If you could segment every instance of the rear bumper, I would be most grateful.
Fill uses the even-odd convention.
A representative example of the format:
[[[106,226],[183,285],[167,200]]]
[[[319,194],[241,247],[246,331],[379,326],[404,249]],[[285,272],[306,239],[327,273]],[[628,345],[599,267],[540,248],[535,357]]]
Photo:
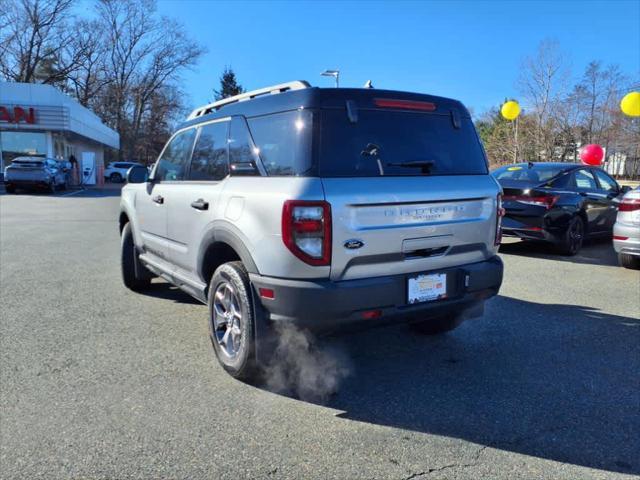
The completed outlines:
[[[510,217],[508,213],[503,219],[502,230],[502,235],[506,237],[514,237],[529,240],[536,240],[554,243],[559,243],[563,241],[568,224],[567,223],[556,220],[552,226],[548,225],[551,222],[543,216],[522,218],[523,217]]]
[[[631,225],[620,223],[615,223],[613,232],[614,238],[613,242],[614,250],[618,253],[622,253],[640,256],[640,227],[636,225]],[[614,237],[627,237],[627,240],[619,240]]]
[[[317,331],[330,329],[347,324],[378,323],[397,318],[408,320],[423,319],[447,313],[456,313],[468,318],[481,315],[484,300],[497,294],[502,281],[503,265],[499,257],[495,256],[487,261],[438,270],[430,273],[447,273],[447,299],[408,305],[408,278],[424,272],[337,282],[326,280],[312,281],[290,280],[251,274],[250,278],[268,318],[273,322],[293,322],[302,327]],[[272,289],[275,295],[274,299],[261,298],[257,293],[260,288]],[[374,319],[363,319],[363,311],[381,310],[381,317]]]
[[[32,187],[30,188],[39,187],[48,187],[50,180],[40,179],[17,179],[5,178],[4,185],[19,187]]]

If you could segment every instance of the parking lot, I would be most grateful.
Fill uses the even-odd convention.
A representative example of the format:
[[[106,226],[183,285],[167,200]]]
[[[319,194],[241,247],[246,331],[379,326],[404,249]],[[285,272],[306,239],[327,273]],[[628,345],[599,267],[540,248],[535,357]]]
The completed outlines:
[[[404,327],[389,327],[323,340],[319,348],[340,352],[350,371],[337,393],[321,406],[230,379],[216,363],[208,337],[206,307],[160,281],[144,296],[124,289],[119,273],[118,189],[63,195],[0,195],[0,332],[0,477],[5,478],[334,478],[338,479],[507,478],[620,478],[640,475],[640,272],[619,268],[610,241],[591,243],[575,258],[560,257],[543,248],[511,242],[501,248],[506,277],[499,296],[489,302],[484,318],[467,322],[452,333],[438,338],[417,337]]]

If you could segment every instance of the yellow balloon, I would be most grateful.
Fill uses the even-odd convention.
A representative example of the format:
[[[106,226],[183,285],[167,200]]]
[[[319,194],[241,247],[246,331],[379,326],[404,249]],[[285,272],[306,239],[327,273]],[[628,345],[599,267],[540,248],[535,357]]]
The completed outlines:
[[[636,117],[640,117],[640,92],[635,91],[629,93],[625,95],[620,104],[622,112],[629,116]]]
[[[519,116],[520,112],[520,108],[519,104],[515,101],[511,100],[503,104],[501,108],[501,113],[504,118],[508,120],[515,120]]]

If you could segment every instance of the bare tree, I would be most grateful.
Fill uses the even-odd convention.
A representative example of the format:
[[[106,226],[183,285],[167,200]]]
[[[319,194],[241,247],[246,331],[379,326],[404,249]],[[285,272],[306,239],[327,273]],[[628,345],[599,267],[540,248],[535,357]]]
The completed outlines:
[[[143,119],[151,105],[151,100],[159,90],[174,81],[183,70],[194,65],[203,52],[202,48],[185,36],[184,31],[175,21],[155,16],[155,2],[151,0],[100,0],[98,7],[100,20],[105,31],[109,46],[104,67],[111,73],[112,80],[109,84],[109,100],[115,102],[105,112],[110,109],[113,116],[112,123],[121,135],[122,154],[130,156],[134,154],[135,140],[139,135]]]
[[[66,55],[68,47],[73,39],[73,33],[68,25],[71,14],[72,0],[17,0],[13,2],[3,2],[3,14],[0,18],[3,26],[0,36],[0,75],[9,80],[19,82],[61,83],[65,81],[68,74],[76,68],[78,60],[75,50],[71,55]]]
[[[524,58],[518,82],[518,86],[535,120],[534,131],[526,131],[522,133],[532,143],[535,159],[550,158],[554,155],[555,143],[555,130],[554,105],[562,96],[566,89],[569,73],[566,59],[557,42],[549,39],[540,42],[535,56]]]
[[[93,107],[96,99],[103,90],[112,80],[105,68],[107,49],[105,33],[100,22],[96,21],[79,20],[74,27],[76,35],[67,48],[72,52],[68,55],[75,55],[77,59],[77,68],[69,73],[67,80],[67,90],[84,106]]]

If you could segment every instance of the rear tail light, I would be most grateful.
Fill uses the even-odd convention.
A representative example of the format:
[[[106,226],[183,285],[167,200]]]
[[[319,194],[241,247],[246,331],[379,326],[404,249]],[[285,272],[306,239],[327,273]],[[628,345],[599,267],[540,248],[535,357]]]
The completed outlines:
[[[546,195],[512,195],[504,196],[504,200],[515,201],[526,204],[539,206],[543,206],[547,209],[551,209],[558,200],[559,196],[555,195]]]
[[[619,206],[619,211],[626,212],[640,210],[640,199],[632,198],[634,199],[623,199]]]
[[[282,231],[283,241],[289,250],[298,258],[308,264],[315,266],[325,266],[330,265],[331,255],[331,215],[330,204],[324,201],[309,201],[289,200],[284,202],[282,218]]]
[[[615,235],[613,237],[614,240],[621,240],[623,241],[628,240],[629,237],[625,236]]]
[[[503,218],[505,214],[505,210],[502,205],[502,196],[501,192],[497,196],[497,215],[496,224],[495,239],[494,244],[499,247],[502,237],[502,231],[501,227]]]
[[[398,99],[378,98],[374,98],[374,104],[379,107],[411,110],[428,111],[436,111],[436,104],[431,102],[417,101]]]

